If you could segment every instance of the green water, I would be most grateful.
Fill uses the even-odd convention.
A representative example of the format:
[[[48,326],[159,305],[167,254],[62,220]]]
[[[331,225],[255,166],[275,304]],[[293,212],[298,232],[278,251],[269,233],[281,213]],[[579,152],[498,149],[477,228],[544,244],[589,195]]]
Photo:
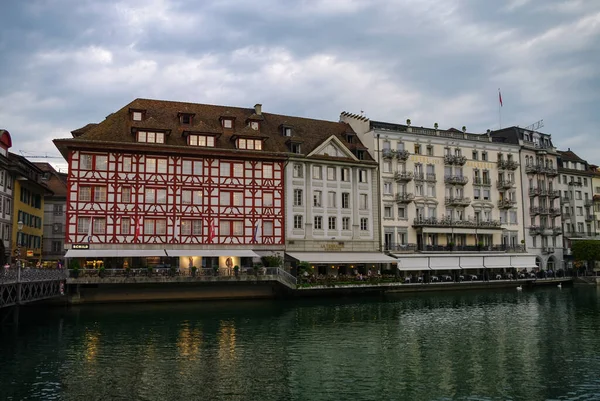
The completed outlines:
[[[546,400],[577,400],[600,399],[600,293],[594,288],[539,289],[531,292],[503,291],[405,295],[384,299],[357,299],[306,301],[245,301],[220,303],[134,304],[87,306],[64,309],[21,308],[18,315],[5,316],[0,332],[0,399],[15,400],[284,400]]]

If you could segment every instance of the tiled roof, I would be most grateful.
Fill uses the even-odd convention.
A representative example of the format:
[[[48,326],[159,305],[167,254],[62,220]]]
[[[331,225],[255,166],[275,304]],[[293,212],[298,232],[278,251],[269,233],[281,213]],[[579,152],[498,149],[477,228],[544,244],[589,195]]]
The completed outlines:
[[[286,143],[290,138],[282,135],[282,126],[292,127],[292,139],[299,137],[302,141],[302,154],[308,154],[333,134],[351,149],[363,149],[363,145],[358,143],[358,137],[354,136],[352,144],[347,142],[346,133],[355,133],[347,123],[319,120],[261,112],[258,116],[255,109],[147,99],[136,99],[110,115],[103,121],[95,125],[90,124],[73,132],[79,133],[71,142],[112,142],[135,145],[136,139],[132,132],[132,128],[139,130],[147,129],[164,130],[171,132],[166,137],[166,145],[188,147],[184,132],[201,132],[218,135],[215,141],[215,148],[236,150],[232,136],[241,134],[245,136],[250,132],[246,122],[250,119],[261,119],[260,124],[260,131],[251,131],[256,137],[267,136],[262,151],[249,151],[257,154],[264,152],[289,153],[289,147]],[[131,121],[130,110],[144,110],[144,121]],[[178,116],[182,113],[194,114],[191,126],[182,124]],[[221,127],[220,117],[234,118],[233,129],[225,129]],[[368,153],[364,151],[364,160],[374,161]],[[162,146],[156,143],[157,151]]]
[[[563,161],[564,160],[571,161],[575,161],[585,163],[586,161],[582,159],[578,156],[572,151],[571,152],[570,148],[566,151],[558,151],[559,154]]]
[[[60,173],[55,170],[49,163],[41,162],[34,162],[35,166],[37,166],[41,170],[46,173],[50,173],[48,179],[41,181],[45,186],[53,192],[52,197],[66,197],[67,193],[66,174]]]
[[[85,126],[75,130],[71,131],[73,137],[78,137],[97,125],[96,123],[89,123],[85,125]]]

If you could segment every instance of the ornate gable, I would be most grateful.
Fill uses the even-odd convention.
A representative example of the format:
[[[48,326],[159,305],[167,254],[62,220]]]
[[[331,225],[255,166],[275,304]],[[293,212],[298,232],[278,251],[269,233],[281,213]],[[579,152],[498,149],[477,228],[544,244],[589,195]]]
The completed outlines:
[[[348,158],[358,162],[358,160],[356,157],[337,137],[332,135],[328,138],[320,145],[309,154],[308,157],[321,156],[325,157],[342,158]]]

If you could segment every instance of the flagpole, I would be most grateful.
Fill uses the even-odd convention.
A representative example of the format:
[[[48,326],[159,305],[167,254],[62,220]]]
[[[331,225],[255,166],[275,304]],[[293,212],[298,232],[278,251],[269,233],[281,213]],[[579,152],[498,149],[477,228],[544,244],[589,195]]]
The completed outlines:
[[[502,106],[501,93],[500,88],[498,88],[499,96],[498,110],[499,118],[499,129],[503,128],[502,127],[501,122],[501,110]]]

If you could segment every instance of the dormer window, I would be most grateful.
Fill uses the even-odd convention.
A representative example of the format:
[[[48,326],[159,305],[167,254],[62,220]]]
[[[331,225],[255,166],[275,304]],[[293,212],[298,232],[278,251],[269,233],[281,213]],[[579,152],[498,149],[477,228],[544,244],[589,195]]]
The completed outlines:
[[[299,143],[292,143],[294,142],[290,143],[290,152],[297,154],[300,154],[301,152],[301,144]]]
[[[364,151],[362,150],[357,150],[357,151],[356,155],[359,160],[364,160]]]
[[[251,129],[258,131],[260,126],[259,127],[259,122],[255,121],[251,121],[250,124],[249,123]]]
[[[132,110],[131,113],[131,119],[134,121],[142,121],[144,112],[140,110]]]
[[[155,143],[164,144],[165,142],[165,133],[163,132],[154,132],[142,131],[138,131],[137,134],[137,142],[146,143]]]
[[[232,129],[233,127],[233,119],[227,118],[222,118],[222,124],[223,128],[228,129]]]
[[[262,150],[262,140],[256,139],[251,139],[239,138],[237,141],[237,149],[258,150]]]
[[[351,144],[352,142],[353,144],[354,136],[353,134],[352,134],[347,134],[346,137],[346,141]]]
[[[291,137],[292,135],[292,128],[290,127],[285,127],[284,125],[283,130],[283,136],[287,137]]]
[[[179,113],[180,123],[183,125],[191,125],[193,121],[193,118],[194,114],[190,113]]]
[[[201,135],[191,134],[189,135],[188,136],[188,145],[193,146],[210,147],[214,147],[215,145],[215,138],[214,136],[206,135]]]

